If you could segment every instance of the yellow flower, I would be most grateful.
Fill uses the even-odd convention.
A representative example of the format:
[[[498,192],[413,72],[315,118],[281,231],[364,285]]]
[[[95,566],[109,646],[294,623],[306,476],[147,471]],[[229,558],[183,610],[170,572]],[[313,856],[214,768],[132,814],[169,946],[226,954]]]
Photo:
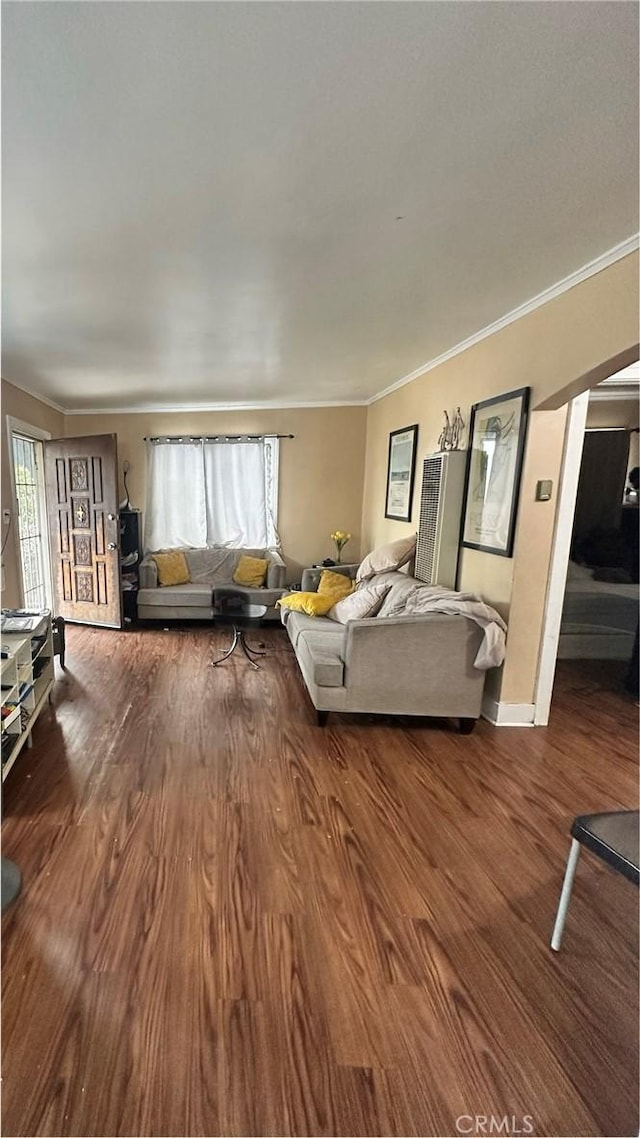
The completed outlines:
[[[350,539],[351,535],[348,532],[340,530],[335,530],[330,536],[336,546],[337,554],[337,562],[341,563],[341,553],[344,546]]]

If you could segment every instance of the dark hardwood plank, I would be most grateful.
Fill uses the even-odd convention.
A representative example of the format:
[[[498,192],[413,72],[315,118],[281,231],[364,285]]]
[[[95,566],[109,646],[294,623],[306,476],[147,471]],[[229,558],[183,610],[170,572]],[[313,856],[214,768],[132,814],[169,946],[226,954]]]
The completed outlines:
[[[638,892],[588,854],[581,859],[562,952],[553,955],[548,944],[575,813],[637,804],[637,709],[623,691],[616,666],[560,664],[551,724],[546,730],[497,730],[481,720],[471,737],[459,736],[455,723],[335,715],[319,730],[286,638],[280,628],[263,630],[268,656],[257,673],[238,656],[218,670],[210,666],[228,633],[197,626],[117,632],[68,627],[67,673],[59,672],[53,699],[4,788],[3,849],[21,865],[25,888],[3,919],[3,1128],[10,1135],[451,1135],[460,1114],[532,1115],[536,1134],[637,1134]]]

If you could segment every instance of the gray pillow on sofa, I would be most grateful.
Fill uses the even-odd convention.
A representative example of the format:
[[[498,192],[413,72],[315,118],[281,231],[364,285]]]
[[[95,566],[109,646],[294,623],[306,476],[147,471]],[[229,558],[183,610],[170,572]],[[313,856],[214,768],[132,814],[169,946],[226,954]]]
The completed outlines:
[[[379,618],[397,616],[404,613],[408,598],[418,589],[422,587],[414,578],[408,578],[403,581],[397,581],[391,585],[390,589],[384,599],[378,615]]]

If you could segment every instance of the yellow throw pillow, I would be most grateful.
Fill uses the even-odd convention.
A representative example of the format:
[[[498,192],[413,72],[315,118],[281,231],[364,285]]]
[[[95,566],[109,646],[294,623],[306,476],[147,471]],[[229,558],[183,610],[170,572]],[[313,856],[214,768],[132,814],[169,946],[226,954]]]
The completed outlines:
[[[158,581],[160,586],[170,586],[190,583],[190,575],[188,565],[184,553],[180,551],[171,551],[152,555],[157,567]]]
[[[239,560],[237,567],[233,575],[233,580],[236,584],[252,588],[258,588],[263,586],[267,575],[268,565],[268,560],[242,555]]]
[[[328,570],[324,570],[321,575],[317,591],[319,595],[333,596],[334,604],[352,592],[353,586],[353,581],[348,576]]]
[[[317,592],[307,592],[297,591],[286,595],[275,603],[280,606],[291,610],[303,612],[311,616],[324,616],[335,605],[335,599],[333,595],[321,594]]]

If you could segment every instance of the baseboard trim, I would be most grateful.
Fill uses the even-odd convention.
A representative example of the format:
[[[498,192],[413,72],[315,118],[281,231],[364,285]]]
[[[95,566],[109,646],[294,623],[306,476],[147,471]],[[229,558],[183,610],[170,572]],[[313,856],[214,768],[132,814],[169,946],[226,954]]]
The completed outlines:
[[[535,704],[512,704],[485,697],[483,701],[481,715],[496,727],[534,727]]]

